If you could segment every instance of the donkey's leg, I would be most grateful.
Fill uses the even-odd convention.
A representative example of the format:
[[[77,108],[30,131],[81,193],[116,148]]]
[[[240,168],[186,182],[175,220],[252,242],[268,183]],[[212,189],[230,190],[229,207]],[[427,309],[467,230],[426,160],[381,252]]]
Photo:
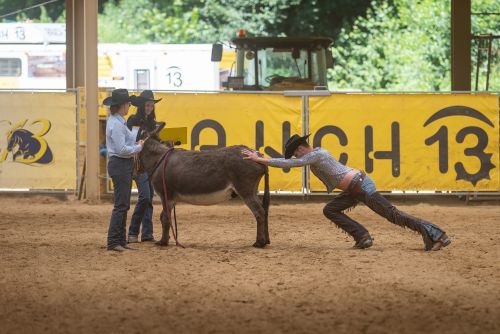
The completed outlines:
[[[256,241],[252,246],[261,248],[265,247],[268,242],[269,238],[265,222],[265,211],[256,194],[252,194],[251,196],[244,197],[240,195],[240,196],[255,216],[257,224],[257,232]]]
[[[167,218],[172,216],[171,215],[173,206],[174,208],[174,204],[172,201],[168,201],[167,204],[167,210],[169,211],[162,210],[161,213],[160,217],[161,223],[161,237],[160,241],[157,242],[158,245],[163,246],[168,246],[168,241],[170,238],[169,234],[171,221]]]
[[[160,215],[160,219],[162,227],[162,236],[160,240],[156,242],[156,245],[163,246],[168,246],[169,240],[169,225],[167,215],[164,209],[161,213]]]

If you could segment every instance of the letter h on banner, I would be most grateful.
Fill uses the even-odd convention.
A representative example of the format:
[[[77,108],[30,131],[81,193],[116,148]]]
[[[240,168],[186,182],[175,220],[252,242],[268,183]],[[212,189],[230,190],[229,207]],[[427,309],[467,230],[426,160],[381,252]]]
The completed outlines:
[[[376,159],[381,159],[392,160],[392,175],[397,178],[400,174],[400,134],[399,123],[393,122],[391,125],[391,143],[392,149],[389,151],[375,151],[372,156]],[[370,153],[373,152],[373,130],[372,126],[365,126],[365,169],[367,173],[372,173],[374,169],[374,159],[370,158]]]

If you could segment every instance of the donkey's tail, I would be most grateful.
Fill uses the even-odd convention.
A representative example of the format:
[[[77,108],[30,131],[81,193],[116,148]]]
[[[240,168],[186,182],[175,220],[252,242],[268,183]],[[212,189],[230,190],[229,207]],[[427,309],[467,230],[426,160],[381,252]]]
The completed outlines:
[[[265,171],[265,184],[263,200],[262,204],[265,211],[265,218],[266,224],[267,226],[268,220],[268,216],[270,201],[269,179],[269,167],[265,165],[266,170]]]

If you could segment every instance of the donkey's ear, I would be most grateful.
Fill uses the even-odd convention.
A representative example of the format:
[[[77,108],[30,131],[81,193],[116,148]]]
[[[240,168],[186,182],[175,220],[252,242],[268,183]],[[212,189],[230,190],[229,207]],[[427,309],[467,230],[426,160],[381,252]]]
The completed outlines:
[[[159,132],[165,127],[166,123],[164,122],[157,122],[156,124],[155,131],[154,129],[153,134],[158,135],[159,135]]]
[[[140,128],[139,129],[136,136],[136,142],[144,138],[144,134],[145,132],[143,128],[142,127]]]

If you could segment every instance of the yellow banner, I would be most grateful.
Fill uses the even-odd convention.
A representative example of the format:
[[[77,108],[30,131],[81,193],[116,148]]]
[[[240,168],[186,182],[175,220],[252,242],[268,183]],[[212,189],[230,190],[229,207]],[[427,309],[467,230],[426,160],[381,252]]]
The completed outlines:
[[[75,93],[69,92],[62,93],[40,92],[35,93],[27,92],[0,92],[0,103],[2,110],[0,118],[0,188],[17,189],[21,188],[36,189],[75,189],[77,181],[76,173],[76,126]]]
[[[86,106],[86,95],[84,87],[78,87],[79,93],[79,111],[80,133],[80,145],[85,146],[86,144],[86,113],[87,115]],[[102,101],[111,94],[112,89],[108,88],[99,88],[98,95],[98,101],[99,105],[98,112],[99,116],[104,120],[107,116],[107,108],[102,105]]]
[[[167,127],[188,127],[188,133],[187,144],[179,147],[187,149],[202,150],[233,145],[245,145],[273,157],[282,157],[284,144],[291,134],[301,133],[301,97],[285,97],[281,95],[254,94],[178,94],[155,93],[155,98],[164,98],[154,106],[158,121],[165,121]],[[272,190],[289,191],[302,191],[302,170],[298,168],[286,171],[282,169],[270,168],[270,185]],[[134,107],[130,109],[130,113],[135,113]]]
[[[397,95],[341,94],[328,97],[310,97],[309,108],[310,141],[315,146],[321,146],[328,150],[338,159],[349,166],[366,171],[375,181],[378,189],[386,191],[397,190],[481,191],[496,191],[500,189],[499,156],[499,101],[497,95],[487,94],[468,95],[462,94],[417,94]],[[325,191],[324,185],[313,175],[311,181],[311,191]]]

